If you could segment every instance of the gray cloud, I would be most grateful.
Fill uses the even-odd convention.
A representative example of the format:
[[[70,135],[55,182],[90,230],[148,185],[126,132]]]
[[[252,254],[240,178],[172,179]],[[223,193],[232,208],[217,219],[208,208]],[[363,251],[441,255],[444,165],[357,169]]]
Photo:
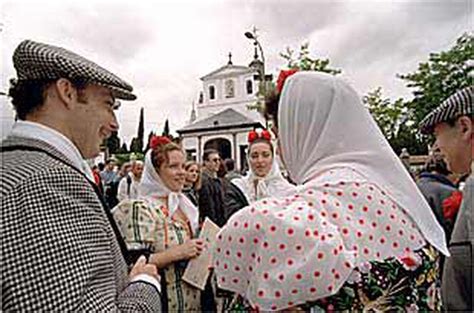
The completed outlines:
[[[183,126],[188,120],[192,102],[197,96],[202,86],[199,78],[225,64],[228,52],[232,50],[234,64],[248,64],[253,54],[253,45],[242,35],[255,24],[260,30],[260,40],[265,51],[267,71],[275,73],[286,64],[279,54],[288,46],[298,50],[300,44],[306,41],[310,43],[311,56],[328,57],[333,67],[342,68],[345,77],[362,93],[381,85],[394,99],[410,92],[395,75],[415,70],[419,62],[427,60],[429,53],[448,49],[460,34],[471,29],[472,4],[469,0],[449,1],[380,1],[252,0],[209,0],[202,2],[187,0],[162,1],[94,0],[58,1],[6,0],[1,16],[4,26],[0,36],[2,44],[1,87],[5,89],[5,78],[14,74],[11,62],[11,55],[16,44],[25,37],[63,46],[86,56],[130,81],[138,94],[138,101],[123,104],[119,114],[121,124],[120,137],[130,140],[136,133],[139,109],[145,106],[146,132],[152,129],[161,131],[165,119],[169,118],[173,130]]]
[[[112,58],[112,62],[124,62],[132,59],[139,51],[153,40],[153,30],[147,22],[140,17],[140,12],[131,5],[119,3],[112,6],[110,5],[100,4],[92,10],[81,10],[76,7],[72,7],[67,10],[64,21],[68,21],[61,24],[59,31],[67,37],[72,38],[83,46],[99,53],[105,57]],[[75,23],[69,23],[72,19]]]

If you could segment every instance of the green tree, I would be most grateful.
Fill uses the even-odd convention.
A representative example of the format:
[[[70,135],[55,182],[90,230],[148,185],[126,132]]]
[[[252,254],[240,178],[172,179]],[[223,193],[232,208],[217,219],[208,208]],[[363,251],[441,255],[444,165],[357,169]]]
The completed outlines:
[[[141,153],[142,151],[142,144],[138,138],[136,137],[134,137],[131,142],[130,145],[130,152]]]
[[[146,147],[144,151],[145,154],[146,152],[150,148],[150,144],[151,138],[156,134],[152,131],[149,131],[151,132],[149,133]]]
[[[289,47],[287,47],[285,52],[281,53],[280,52],[280,56],[286,60],[288,68],[297,68],[304,71],[316,71],[328,73],[334,75],[340,74],[342,71],[338,69],[334,69],[329,67],[330,59],[322,59],[311,57],[309,49],[309,43],[303,43],[300,47],[299,53],[297,57],[294,56],[295,51]]]
[[[144,110],[143,106],[140,110],[140,114],[139,121],[138,129],[135,146],[135,150],[133,150],[135,152],[141,152],[143,151],[143,147],[144,127]],[[133,145],[133,141],[132,139],[132,143]],[[132,147],[131,146],[131,149],[132,151]]]
[[[390,141],[396,137],[400,125],[404,110],[404,104],[402,99],[399,99],[392,104],[389,98],[383,98],[382,93],[382,88],[379,87],[372,91],[362,98],[363,102],[370,112],[386,138]]]
[[[120,147],[120,140],[118,136],[118,132],[116,131],[115,131],[105,140],[105,144],[108,149],[108,153],[111,154],[116,154]]]
[[[163,136],[169,137],[170,136],[170,132],[169,123],[168,119],[166,119],[163,130],[162,135]]]
[[[128,153],[128,149],[126,144],[125,141],[119,149],[118,148],[117,154],[124,154]]]
[[[398,75],[398,77],[406,81],[406,86],[411,89],[414,96],[413,100],[407,103],[410,115],[410,119],[417,125],[432,109],[436,107],[449,96],[461,88],[472,85],[472,77],[469,75],[473,68],[472,60],[474,59],[474,39],[472,35],[465,33],[457,39],[456,44],[448,51],[436,53],[431,53],[427,62],[420,63],[417,70],[412,73]]]
[[[408,118],[408,112],[404,100],[401,98],[393,102],[388,98],[384,98],[382,92],[382,88],[379,87],[362,98],[363,102],[369,111],[393,149],[398,155],[403,148],[407,148],[410,154],[422,154],[424,149],[420,149],[419,138],[417,138],[417,131],[416,127],[413,127],[413,122],[410,122]]]

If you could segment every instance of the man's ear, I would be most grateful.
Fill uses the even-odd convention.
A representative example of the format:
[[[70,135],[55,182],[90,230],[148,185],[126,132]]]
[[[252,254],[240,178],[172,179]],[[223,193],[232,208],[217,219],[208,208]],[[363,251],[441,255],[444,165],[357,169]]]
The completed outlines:
[[[64,103],[67,108],[70,108],[73,103],[78,101],[77,100],[78,94],[77,95],[77,90],[69,80],[64,78],[60,78],[55,82],[55,86],[57,93],[59,99]]]
[[[473,135],[474,131],[473,121],[470,117],[466,116],[462,116],[458,118],[458,123],[462,138],[467,141],[470,141]]]

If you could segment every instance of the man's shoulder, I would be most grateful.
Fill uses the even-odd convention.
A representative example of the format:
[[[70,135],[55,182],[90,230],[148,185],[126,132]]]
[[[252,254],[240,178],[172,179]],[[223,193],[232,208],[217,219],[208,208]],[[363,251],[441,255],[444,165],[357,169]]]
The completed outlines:
[[[0,176],[1,185],[0,188],[3,194],[7,193],[11,190],[23,184],[27,184],[33,181],[56,182],[63,184],[66,188],[68,184],[75,184],[75,188],[80,188],[81,181],[86,184],[84,176],[76,169],[68,164],[63,162],[48,154],[40,151],[34,151],[15,150],[7,152],[2,151],[1,157]]]

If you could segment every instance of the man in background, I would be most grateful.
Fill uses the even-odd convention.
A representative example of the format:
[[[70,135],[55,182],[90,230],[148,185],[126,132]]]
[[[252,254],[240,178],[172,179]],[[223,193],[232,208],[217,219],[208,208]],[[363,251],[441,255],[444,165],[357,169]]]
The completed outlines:
[[[454,227],[449,245],[451,256],[447,258],[444,267],[442,285],[443,300],[448,311],[456,311],[473,312],[473,280],[474,271],[473,267],[474,223],[473,207],[474,199],[474,177],[472,173],[474,153],[474,140],[473,99],[474,87],[471,86],[460,90],[446,99],[441,105],[431,112],[420,124],[422,132],[426,134],[434,133],[437,145],[442,153],[446,158],[451,171],[461,175],[470,173],[463,191],[463,200]]]

